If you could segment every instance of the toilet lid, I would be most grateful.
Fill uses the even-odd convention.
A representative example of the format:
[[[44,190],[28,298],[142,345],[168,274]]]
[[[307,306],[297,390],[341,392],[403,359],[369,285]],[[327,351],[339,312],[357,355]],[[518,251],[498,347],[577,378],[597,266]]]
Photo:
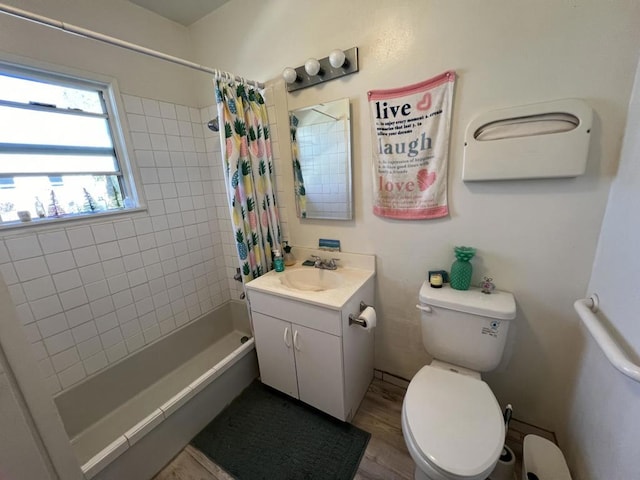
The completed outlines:
[[[486,383],[475,378],[426,365],[413,378],[406,393],[403,407],[410,433],[426,460],[432,465],[446,472],[463,477],[474,477],[493,467],[504,445],[505,431],[502,414],[496,399]]]

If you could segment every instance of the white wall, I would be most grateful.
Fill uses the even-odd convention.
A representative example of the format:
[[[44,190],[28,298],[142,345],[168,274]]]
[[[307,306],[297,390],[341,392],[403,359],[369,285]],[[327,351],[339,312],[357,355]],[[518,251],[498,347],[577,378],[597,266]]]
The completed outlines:
[[[162,99],[169,102],[198,107],[193,94],[192,82],[200,73],[169,63],[92,40],[82,39],[73,35],[3,14],[0,18],[0,52],[6,52],[77,69],[81,69],[117,78],[122,92],[149,98]],[[124,0],[111,0],[107,2],[99,0],[8,0],[3,3],[55,19],[180,57],[189,57],[191,52],[191,41],[186,28]]]
[[[454,245],[472,245],[478,249],[475,279],[491,274],[499,288],[514,291],[519,307],[505,366],[486,377],[502,403],[513,402],[516,417],[552,429],[559,428],[566,412],[579,357],[580,334],[571,303],[585,292],[611,178],[615,173],[635,64],[640,48],[640,4],[626,1],[577,0],[572,2],[511,0],[467,1],[402,1],[364,0],[319,2],[234,0],[190,27],[197,61],[260,80],[275,79],[276,117],[281,138],[287,138],[286,110],[345,97],[352,101],[355,221],[300,221],[295,218],[290,160],[284,139],[279,169],[285,193],[278,198],[287,213],[289,239],[294,245],[313,246],[319,237],[340,239],[344,251],[374,253],[377,257],[377,304],[380,320],[376,338],[376,367],[409,378],[428,360],[420,340],[419,314],[414,307],[419,287],[428,269],[451,267]],[[454,104],[449,179],[451,217],[439,220],[409,222],[377,218],[372,214],[371,137],[366,91],[371,89],[397,87],[427,79],[450,68],[458,73]],[[486,110],[569,97],[583,98],[594,108],[596,117],[586,175],[571,179],[464,184],[461,179],[463,133],[467,124],[476,115]],[[309,56],[325,57],[333,48],[360,47],[360,73],[287,95],[278,76],[285,66],[299,67]],[[199,91],[200,103],[213,102],[209,85],[202,81]],[[233,29],[242,24],[242,35]]]
[[[567,430],[562,435],[576,478],[583,480],[599,479],[622,480],[637,478],[640,467],[638,444],[640,428],[640,385],[620,373],[612,367],[587,331],[583,329],[580,336],[578,353],[579,361],[576,377],[571,382],[572,387],[570,420]],[[639,62],[629,111],[619,171],[611,189],[587,294],[597,293],[600,301],[600,316],[607,321],[611,330],[618,333],[628,354],[636,363],[640,363],[640,335],[638,281],[640,270],[640,259],[633,253],[640,243],[640,226],[638,219],[640,204],[640,67]]]

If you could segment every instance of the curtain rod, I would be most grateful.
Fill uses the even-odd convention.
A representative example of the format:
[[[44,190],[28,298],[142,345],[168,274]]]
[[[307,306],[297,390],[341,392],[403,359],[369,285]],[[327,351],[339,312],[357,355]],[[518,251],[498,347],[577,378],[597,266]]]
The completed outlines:
[[[0,13],[6,14],[36,23],[51,27],[69,33],[133,51],[170,62],[196,70],[212,74],[218,78],[239,81],[263,89],[264,85],[263,83],[243,78],[232,73],[223,71],[205,66],[174,56],[170,55],[113,37],[44,16],[8,5],[0,3]]]

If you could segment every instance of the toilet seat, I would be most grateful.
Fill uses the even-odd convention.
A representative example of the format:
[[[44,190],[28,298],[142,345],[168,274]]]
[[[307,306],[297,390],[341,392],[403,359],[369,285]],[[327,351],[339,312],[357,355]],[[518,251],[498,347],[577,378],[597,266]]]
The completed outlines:
[[[427,365],[420,370],[411,381],[403,402],[402,423],[410,453],[419,468],[433,478],[469,480],[484,479],[490,474],[498,459],[504,443],[505,431],[501,410],[492,392],[486,383],[475,378]]]

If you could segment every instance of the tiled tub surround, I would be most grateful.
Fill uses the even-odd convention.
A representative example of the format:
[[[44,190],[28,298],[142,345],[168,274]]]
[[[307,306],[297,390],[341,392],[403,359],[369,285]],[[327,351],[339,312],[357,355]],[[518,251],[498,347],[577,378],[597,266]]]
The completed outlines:
[[[137,186],[146,199],[148,211],[2,231],[0,241],[0,271],[9,287],[11,295],[50,392],[56,393],[103,369],[222,304],[230,298],[228,273],[233,272],[225,263],[232,240],[228,226],[230,222],[223,183],[218,140],[211,137],[205,141],[202,117],[209,112],[153,100],[123,95],[133,147],[132,167],[138,170],[141,181]]]
[[[124,360],[104,370],[56,396],[55,401],[77,457],[86,478],[130,480],[151,477],[175,456],[177,452],[257,376],[257,362],[252,338],[242,344],[242,336],[250,336],[248,312],[244,303],[231,301],[172,333]]]

